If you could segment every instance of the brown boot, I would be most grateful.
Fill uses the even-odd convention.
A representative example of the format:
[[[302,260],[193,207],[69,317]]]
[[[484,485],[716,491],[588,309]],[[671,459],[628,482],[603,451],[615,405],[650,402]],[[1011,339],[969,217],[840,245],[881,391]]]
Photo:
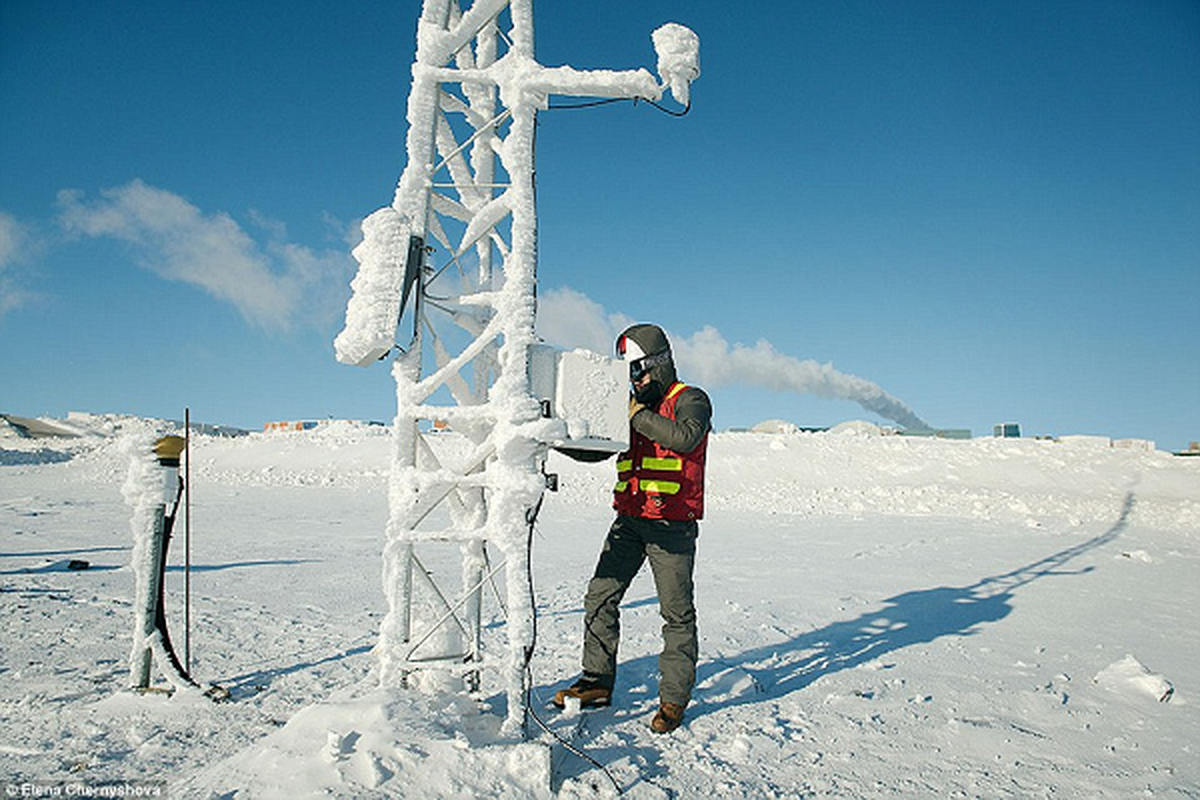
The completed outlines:
[[[662,702],[659,710],[652,719],[650,727],[654,732],[663,734],[672,732],[680,726],[683,720],[685,708],[681,705],[667,702]]]
[[[611,702],[612,689],[592,679],[582,678],[569,687],[556,693],[552,701],[557,708],[565,708],[567,698],[579,698],[581,708],[593,708],[609,706]]]

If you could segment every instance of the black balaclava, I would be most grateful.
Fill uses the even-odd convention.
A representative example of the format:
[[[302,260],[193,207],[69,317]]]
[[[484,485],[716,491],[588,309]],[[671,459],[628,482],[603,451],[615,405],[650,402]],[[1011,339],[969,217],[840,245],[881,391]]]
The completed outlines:
[[[649,369],[651,380],[645,388],[635,390],[635,398],[642,404],[654,408],[660,403],[670,386],[678,380],[668,339],[662,329],[652,324],[637,324],[625,330],[617,339],[616,347],[618,355],[625,357],[627,340],[635,343],[652,365]]]

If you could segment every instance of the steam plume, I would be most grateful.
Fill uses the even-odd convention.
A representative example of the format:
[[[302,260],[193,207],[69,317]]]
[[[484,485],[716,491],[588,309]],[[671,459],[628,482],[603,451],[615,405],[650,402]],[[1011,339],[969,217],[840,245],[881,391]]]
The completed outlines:
[[[699,382],[710,386],[753,385],[771,389],[852,401],[866,409],[907,429],[927,429],[931,427],[907,405],[871,381],[838,371],[830,364],[821,364],[811,359],[801,360],[778,352],[769,342],[762,340],[752,347],[739,344],[730,345],[714,327],[707,326],[689,338],[672,337],[676,360],[683,373],[696,376]]]
[[[909,406],[871,381],[838,371],[830,363],[822,364],[810,359],[801,360],[778,352],[768,341],[761,340],[752,347],[741,344],[730,344],[715,327],[707,326],[689,338],[668,332],[680,372],[709,387],[747,385],[855,402],[865,409],[908,429],[924,430],[931,428]],[[545,293],[540,300],[539,332],[548,342],[565,347],[581,347],[609,354],[617,334],[633,320],[623,314],[612,314],[583,294],[570,289],[556,289]]]

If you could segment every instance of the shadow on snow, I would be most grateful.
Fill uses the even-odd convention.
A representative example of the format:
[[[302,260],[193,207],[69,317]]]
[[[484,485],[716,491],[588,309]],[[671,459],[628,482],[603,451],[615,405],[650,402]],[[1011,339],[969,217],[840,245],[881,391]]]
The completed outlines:
[[[688,712],[693,718],[726,707],[780,697],[809,686],[822,677],[853,668],[890,653],[950,636],[967,637],[979,632],[981,626],[1000,621],[1012,611],[1012,599],[1018,589],[1045,577],[1064,577],[1090,573],[1095,567],[1087,566],[1077,570],[1065,569],[1068,563],[1115,540],[1126,527],[1135,502],[1132,493],[1126,496],[1118,519],[1105,533],[1008,572],[988,577],[966,586],[943,586],[900,593],[881,602],[882,606],[851,620],[836,622],[780,643],[757,648],[729,658],[700,665],[698,684],[732,667],[746,674],[754,685],[753,692],[707,702],[701,696]]]
[[[809,686],[820,678],[867,663],[882,656],[950,636],[972,636],[987,624],[999,622],[1012,611],[1012,601],[1018,589],[1042,578],[1084,575],[1095,570],[1091,566],[1069,571],[1066,564],[1115,540],[1125,530],[1136,500],[1131,493],[1126,495],[1117,521],[1104,533],[1024,566],[962,586],[944,586],[905,592],[882,601],[882,606],[851,620],[836,622],[777,644],[756,648],[728,658],[701,662],[698,669],[698,687],[728,671],[744,674],[752,686],[750,690],[706,700],[700,690],[688,710],[690,720],[726,708],[780,698]],[[620,744],[588,750],[602,764],[629,756],[641,762],[643,776],[660,774],[658,751],[638,746],[636,733],[617,729]],[[644,656],[621,666],[628,678],[621,683],[654,686],[657,656]],[[559,786],[567,778],[579,776],[591,768],[580,760],[571,760],[555,769],[554,781]],[[640,702],[637,708],[616,707],[606,712],[619,721],[646,713]],[[653,695],[646,695],[644,701],[653,702]]]

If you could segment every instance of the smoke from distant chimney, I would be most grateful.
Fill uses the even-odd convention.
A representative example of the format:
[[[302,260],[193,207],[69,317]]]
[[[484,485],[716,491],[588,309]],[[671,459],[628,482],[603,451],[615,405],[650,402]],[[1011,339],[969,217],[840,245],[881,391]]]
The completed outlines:
[[[682,373],[695,377],[699,383],[711,386],[751,385],[781,391],[790,391],[826,398],[854,401],[869,411],[909,429],[929,429],[928,425],[907,405],[871,381],[838,371],[830,364],[822,364],[810,359],[802,360],[780,353],[768,342],[761,340],[751,348],[741,344],[730,345],[714,327],[706,327],[688,339],[672,338],[676,361]]]
[[[715,327],[707,326],[689,338],[668,331],[677,364],[681,373],[700,384],[712,387],[746,385],[855,402],[864,408],[907,429],[923,430],[931,428],[909,406],[871,381],[838,371],[830,364],[822,364],[810,359],[801,360],[778,352],[769,342],[762,340],[752,347],[740,344],[730,345]],[[550,343],[564,347],[578,347],[609,354],[618,333],[635,321],[622,314],[612,314],[583,294],[566,288],[548,291],[539,298],[538,328],[540,335]]]

